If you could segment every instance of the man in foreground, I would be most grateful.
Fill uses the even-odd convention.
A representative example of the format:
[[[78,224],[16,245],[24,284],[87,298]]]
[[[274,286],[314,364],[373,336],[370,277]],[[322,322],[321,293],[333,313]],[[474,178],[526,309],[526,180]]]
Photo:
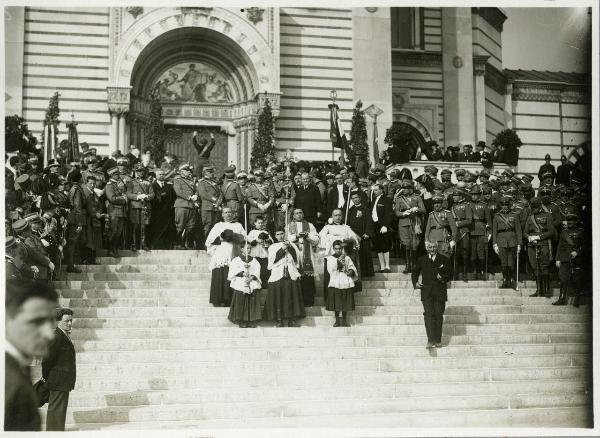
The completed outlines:
[[[412,278],[413,288],[421,290],[421,299],[424,310],[425,325],[428,341],[426,349],[443,347],[441,342],[443,318],[447,296],[447,287],[446,283],[452,279],[452,266],[450,259],[438,253],[438,244],[435,242],[426,242],[426,249],[428,254],[418,258],[412,273]],[[419,276],[422,272],[422,281],[418,282]]]
[[[66,415],[70,391],[74,389],[76,377],[76,367],[75,350],[70,337],[73,319],[73,310],[66,308],[61,308],[56,311],[57,326],[54,339],[50,344],[48,351],[42,362],[42,376],[46,381],[49,392],[49,396],[46,431],[64,431]]]
[[[38,412],[38,401],[31,384],[30,367],[33,358],[43,356],[49,343],[54,338],[54,311],[57,305],[58,297],[56,292],[50,285],[38,282],[31,282],[20,280],[8,280],[6,284],[5,309],[6,313],[5,324],[6,345],[5,364],[4,431],[40,431],[40,420]]]

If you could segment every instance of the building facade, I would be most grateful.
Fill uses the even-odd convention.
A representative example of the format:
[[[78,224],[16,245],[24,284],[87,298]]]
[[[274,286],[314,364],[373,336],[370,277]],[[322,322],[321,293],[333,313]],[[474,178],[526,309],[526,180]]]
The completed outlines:
[[[589,79],[584,75],[508,70],[502,66],[502,31],[506,16],[500,8],[248,8],[242,9],[175,7],[68,8],[12,7],[6,10],[6,114],[21,114],[38,137],[48,102],[54,91],[60,92],[61,121],[69,121],[74,114],[81,139],[104,154],[133,145],[144,147],[144,125],[149,115],[151,95],[160,95],[167,129],[167,149],[185,158],[193,159],[192,132],[215,133],[218,140],[212,157],[219,167],[232,163],[247,169],[255,131],[258,110],[268,97],[276,114],[276,147],[280,155],[291,154],[298,159],[332,159],[329,128],[330,91],[335,88],[342,121],[349,131],[353,105],[359,99],[382,110],[377,125],[379,139],[385,138],[385,130],[395,122],[410,126],[416,142],[435,140],[442,146],[492,141],[496,133],[507,127],[516,129],[525,145],[520,149],[519,173],[535,173],[547,152],[557,161],[563,153],[575,160],[585,152],[578,146],[590,139]],[[373,139],[373,123],[368,119],[369,141]]]

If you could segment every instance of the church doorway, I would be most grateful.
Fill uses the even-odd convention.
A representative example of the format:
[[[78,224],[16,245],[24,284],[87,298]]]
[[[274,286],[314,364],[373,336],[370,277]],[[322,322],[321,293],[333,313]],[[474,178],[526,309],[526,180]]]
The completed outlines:
[[[199,172],[201,159],[193,143],[193,135],[194,131],[198,131],[197,141],[201,144],[205,141],[210,142],[210,134],[213,133],[215,140],[215,145],[210,154],[208,162],[215,167],[216,175],[221,175],[228,164],[228,139],[226,134],[217,126],[202,126],[202,127],[187,125],[165,125],[166,136],[165,137],[165,151],[176,155],[180,163],[189,162],[194,168],[194,173],[199,177],[203,176]]]

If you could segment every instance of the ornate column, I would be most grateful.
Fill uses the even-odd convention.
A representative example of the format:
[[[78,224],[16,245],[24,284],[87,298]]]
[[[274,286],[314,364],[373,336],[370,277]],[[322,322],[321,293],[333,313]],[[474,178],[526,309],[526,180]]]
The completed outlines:
[[[479,55],[475,55],[473,58],[473,69],[475,85],[475,94],[474,98],[475,108],[475,141],[486,141],[486,116],[485,93],[485,79],[486,63],[489,56]]]
[[[126,152],[127,148],[125,136],[126,125],[126,114],[128,113],[130,106],[130,91],[131,87],[107,87],[108,101],[108,108],[111,114],[111,141],[113,142],[112,149]]]
[[[111,122],[110,133],[110,146],[111,152],[117,151],[119,149],[118,146],[118,114],[110,110],[110,118]]]

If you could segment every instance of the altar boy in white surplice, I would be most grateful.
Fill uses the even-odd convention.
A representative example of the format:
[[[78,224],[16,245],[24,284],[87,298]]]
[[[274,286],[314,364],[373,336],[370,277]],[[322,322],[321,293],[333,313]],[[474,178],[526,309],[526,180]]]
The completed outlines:
[[[353,243],[354,248],[358,249],[360,246],[360,237],[353,231],[349,225],[343,224],[343,213],[341,209],[335,209],[332,213],[331,222],[333,223],[326,224],[319,234],[320,241],[319,244],[322,250],[322,255],[325,257],[335,253],[333,246],[334,242],[339,241],[343,242],[345,244],[350,241]],[[327,287],[329,280],[329,274],[326,265],[326,261],[324,261],[324,296],[327,297]]]

